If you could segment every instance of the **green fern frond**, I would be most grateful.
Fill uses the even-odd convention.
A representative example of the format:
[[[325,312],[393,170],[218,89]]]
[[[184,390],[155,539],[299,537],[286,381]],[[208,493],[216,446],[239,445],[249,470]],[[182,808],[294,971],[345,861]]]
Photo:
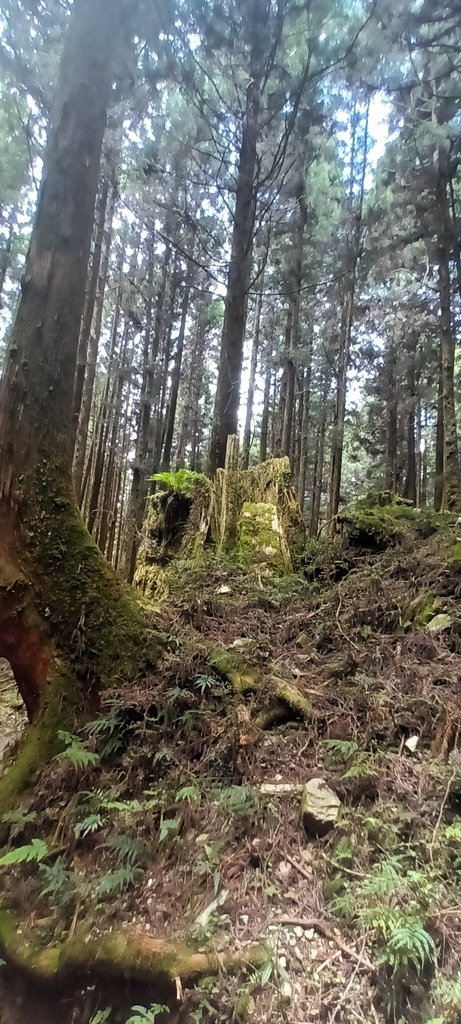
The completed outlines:
[[[56,755],[56,759],[66,759],[77,769],[83,769],[89,766],[98,763],[100,759],[99,755],[87,749],[84,743],[76,736],[65,731],[59,730],[58,737],[63,743],[65,748],[60,754]]]
[[[34,861],[39,862],[50,853],[46,842],[39,838],[33,838],[29,844],[18,847],[8,852],[0,858],[0,866],[7,866],[15,864]]]

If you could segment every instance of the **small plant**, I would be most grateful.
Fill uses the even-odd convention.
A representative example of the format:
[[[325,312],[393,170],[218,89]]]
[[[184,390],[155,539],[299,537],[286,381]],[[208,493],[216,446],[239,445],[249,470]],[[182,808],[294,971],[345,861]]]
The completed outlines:
[[[346,762],[346,770],[341,778],[346,779],[351,779],[372,778],[378,776],[378,771],[371,753],[361,750],[357,743],[353,741],[339,740],[327,740],[323,742],[328,752],[334,759]]]
[[[117,863],[120,866],[134,867],[139,868],[145,852],[145,842],[141,839],[124,834],[111,836],[102,846],[111,851],[116,855]]]
[[[150,1007],[146,1007],[139,1005],[135,1005],[131,1007],[133,1014],[126,1022],[126,1024],[154,1024],[158,1016],[162,1014],[167,1014],[170,1012],[168,1007],[163,1004],[153,1003]]]
[[[58,738],[64,743],[64,749],[60,754],[56,755],[56,759],[61,760],[65,759],[69,761],[76,770],[85,769],[91,765],[95,765],[100,759],[98,754],[89,750],[78,736],[72,734],[65,731],[58,730]]]
[[[112,1007],[108,1007],[103,1010],[98,1011],[90,1018],[89,1024],[104,1024],[109,1019],[112,1012]]]
[[[232,785],[230,786],[212,790],[212,799],[227,812],[245,817],[253,816],[259,808],[257,795],[251,787]]]
[[[20,807],[4,813],[0,819],[3,823],[10,824],[14,831],[18,831],[25,827],[26,825],[35,821],[37,817],[37,813],[34,811],[27,811],[23,808]]]
[[[75,873],[67,868],[63,858],[58,858],[52,865],[40,864],[40,872],[44,881],[44,885],[40,893],[40,897],[49,897],[51,903],[63,907],[73,902],[78,894],[79,882],[80,882]]]
[[[74,834],[76,838],[84,838],[100,829],[103,824],[103,819],[102,814],[94,813],[88,815],[84,818],[76,823],[74,827]]]
[[[18,847],[12,850],[0,857],[0,867],[13,865],[15,864],[29,862],[39,862],[45,858],[49,853],[49,849],[45,841],[39,838],[33,838],[29,844]]]

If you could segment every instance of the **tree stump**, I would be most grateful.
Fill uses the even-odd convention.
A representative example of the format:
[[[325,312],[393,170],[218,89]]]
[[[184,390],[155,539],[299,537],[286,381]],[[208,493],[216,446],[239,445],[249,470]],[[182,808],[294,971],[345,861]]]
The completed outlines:
[[[288,458],[271,459],[250,470],[239,470],[239,441],[235,435],[228,439],[225,469],[218,469],[214,481],[208,480],[204,475],[183,470],[173,474],[158,474],[156,479],[161,488],[150,498],[143,529],[134,582],[147,596],[161,597],[164,590],[168,591],[168,575],[180,563],[189,562],[200,563],[209,551],[216,557],[258,569],[265,574],[291,573],[298,566],[305,548],[305,526],[301,510],[291,484],[291,472]]]

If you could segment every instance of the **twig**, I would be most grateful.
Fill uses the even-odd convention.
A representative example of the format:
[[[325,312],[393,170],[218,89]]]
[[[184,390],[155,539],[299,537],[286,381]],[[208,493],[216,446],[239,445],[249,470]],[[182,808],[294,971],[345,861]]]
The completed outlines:
[[[346,874],[355,879],[362,880],[366,877],[366,873],[354,869],[348,868],[344,866],[339,864],[324,853],[322,855],[325,861],[326,861],[338,870]]]
[[[283,926],[288,926],[301,927],[305,929],[313,929],[329,941],[334,942],[347,958],[351,959],[357,963],[366,970],[369,974],[377,974],[377,969],[365,955],[358,953],[341,939],[323,922],[316,918],[301,918],[290,917],[280,919],[277,923]]]
[[[358,645],[346,634],[341,625],[339,618],[339,616],[342,604],[342,595],[339,589],[339,601],[337,610],[336,615],[336,621],[338,628],[340,632],[344,638],[355,650],[359,651],[360,649]]]
[[[303,877],[312,883],[312,875],[307,872],[299,862],[298,862],[288,854],[286,854],[285,858],[299,873]]]

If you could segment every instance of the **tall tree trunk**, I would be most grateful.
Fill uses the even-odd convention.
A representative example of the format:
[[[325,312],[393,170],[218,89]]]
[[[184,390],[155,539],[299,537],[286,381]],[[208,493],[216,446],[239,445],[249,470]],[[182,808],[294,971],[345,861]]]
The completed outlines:
[[[443,390],[443,383],[442,360],[440,355],[438,386],[437,407],[436,436],[435,439],[435,466],[434,489],[434,508],[436,512],[441,512],[443,500],[444,455],[444,413]]]
[[[268,452],[268,442],[269,424],[272,369],[272,338],[266,350],[266,368],[264,382],[262,419],[261,420],[260,445],[259,458],[260,462],[266,461]]]
[[[164,306],[171,255],[170,247],[166,247],[163,256],[160,282],[156,298],[154,311],[153,302],[154,242],[151,238],[148,253],[148,293],[146,309],[146,322],[144,336],[143,361],[143,370],[134,464],[126,517],[122,571],[128,581],[133,580],[138,544],[138,536],[144,514],[144,506],[148,490],[148,474],[150,469],[152,441],[151,442],[152,426],[151,421],[155,390],[157,365],[160,347],[164,315]]]
[[[171,455],[175,424],[180,380],[185,336],[190,294],[190,288],[188,285],[184,290],[181,311],[181,317],[171,378],[170,391],[166,421],[166,425],[161,470],[167,473],[170,469]]]
[[[325,453],[325,440],[326,432],[327,412],[328,382],[327,373],[325,372],[324,376],[321,399],[320,419],[317,428],[316,442],[314,462],[312,502],[309,529],[309,535],[313,537],[317,536],[319,525],[323,484]]]
[[[112,235],[112,225],[115,208],[116,196],[116,188],[112,186],[108,203],[107,214],[104,223],[101,258],[99,262],[99,270],[93,314],[87,350],[85,371],[75,444],[73,464],[73,478],[78,502],[81,503],[82,493],[82,482],[92,404],[103,312],[106,283]],[[76,398],[74,389],[74,403]]]
[[[389,339],[385,361],[385,385],[386,407],[386,454],[385,477],[385,489],[395,495],[397,486],[397,435],[398,413],[398,389],[396,377],[396,353],[395,340],[393,336]]]
[[[298,501],[303,510],[306,494],[306,485],[309,431],[310,407],[310,397],[312,370],[312,349],[313,333],[312,326],[309,324],[307,332],[307,348],[305,369],[303,381],[302,406],[302,415],[300,431],[299,460],[298,491]]]
[[[416,505],[417,493],[416,437],[416,406],[417,402],[416,391],[416,368],[415,364],[416,358],[417,338],[415,332],[410,332],[407,343],[408,365],[408,391],[407,436],[406,469],[402,496]]]
[[[248,0],[248,27],[251,34],[251,49],[249,75],[250,79],[247,88],[236,187],[236,196],[231,248],[217,384],[207,470],[212,477],[218,467],[224,467],[228,436],[237,435],[244,339],[247,313],[247,300],[250,280],[256,199],[255,183],[257,164],[257,147],[261,98],[260,94],[262,73],[260,54],[261,38],[264,32],[266,11],[264,0]]]
[[[112,58],[119,32],[123,5],[116,0],[75,0],[71,14],[44,163],[43,179],[4,376],[0,386],[0,534],[2,538],[2,560],[0,572],[0,655],[8,659],[30,716],[41,714],[13,768],[0,779],[0,808],[26,782],[35,765],[55,748],[57,728],[76,717],[100,685],[112,680],[114,651],[122,677],[135,667],[145,637],[144,618],[128,592],[123,590],[87,532],[75,503],[71,477],[70,424],[78,340],[107,106],[113,74]]]
[[[328,519],[333,520],[339,510],[342,466],[347,389],[347,381],[354,314],[355,291],[362,233],[362,218],[365,189],[365,180],[368,158],[369,132],[369,114],[370,104],[368,103],[364,120],[364,135],[360,174],[358,206],[353,201],[354,158],[357,145],[355,134],[352,148],[350,198],[354,220],[351,243],[345,258],[349,264],[344,297],[343,297],[339,346],[336,396],[333,425],[330,473]]]
[[[444,435],[443,500],[443,508],[454,512],[461,511],[461,481],[455,399],[454,377],[455,361],[455,341],[452,325],[451,301],[450,257],[452,245],[452,231],[448,195],[448,157],[440,146],[438,153],[435,192],[437,216],[437,244],[438,281],[440,308],[440,345],[442,369],[443,417]]]
[[[77,361],[74,385],[71,444],[75,447],[79,421],[88,355],[88,349],[99,277],[109,189],[109,180],[107,175],[103,175],[96,204],[94,230],[94,240],[86,289],[84,311],[80,328],[77,355]]]
[[[294,230],[291,256],[292,268],[289,279],[290,285],[291,331],[287,334],[288,350],[286,366],[287,378],[287,387],[282,438],[282,454],[291,458],[294,407],[295,403],[296,369],[301,340],[301,324],[300,315],[301,293],[303,278],[303,264],[304,232],[307,219],[307,207],[305,197],[304,167],[302,167],[297,187],[297,197],[298,215]]]
[[[253,415],[254,398],[258,358],[260,337],[263,283],[264,277],[262,270],[262,261],[259,262],[259,289],[257,294],[254,317],[252,344],[250,362],[245,422],[242,449],[241,464],[243,469],[248,469],[250,456],[251,438],[251,430]]]

